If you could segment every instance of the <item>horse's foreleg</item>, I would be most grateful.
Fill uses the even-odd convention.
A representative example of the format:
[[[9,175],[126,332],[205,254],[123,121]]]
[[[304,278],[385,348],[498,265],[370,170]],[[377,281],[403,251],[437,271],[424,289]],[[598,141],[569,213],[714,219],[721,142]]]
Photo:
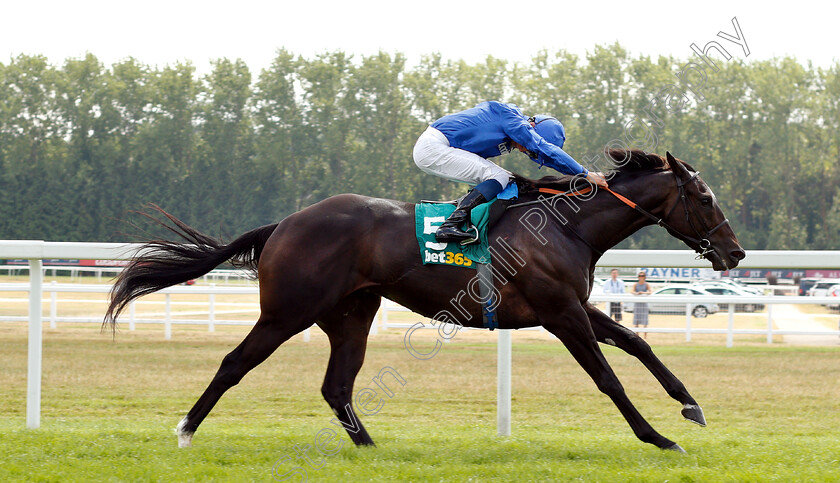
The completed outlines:
[[[318,324],[328,335],[331,346],[331,353],[322,389],[322,394],[355,445],[374,445],[373,441],[359,420],[352,406],[353,387],[355,379],[364,361],[367,340],[371,323],[380,305],[380,296],[365,292],[361,292],[345,297],[328,315],[321,318]]]
[[[656,356],[647,342],[631,330],[619,324],[591,304],[584,307],[597,340],[600,342],[615,346],[635,357],[650,371],[672,398],[683,404],[682,415],[687,419],[702,426],[707,424],[702,410],[693,397],[689,394],[684,385]]]
[[[583,308],[578,306],[564,311],[560,319],[551,321],[543,324],[545,328],[559,338],[568,349],[575,359],[591,377],[600,391],[609,396],[622,414],[636,435],[641,441],[652,444],[660,448],[684,452],[677,444],[656,432],[637,410],[627,396],[621,384],[600,350],[596,339]]]
[[[278,348],[281,344],[310,325],[311,321],[280,319],[272,318],[262,315],[256,325],[241,343],[224,358],[221,365],[212,381],[199,399],[188,413],[177,426],[176,431],[180,447],[190,447],[193,435],[197,428],[225,392],[236,384],[252,369],[261,363]]]

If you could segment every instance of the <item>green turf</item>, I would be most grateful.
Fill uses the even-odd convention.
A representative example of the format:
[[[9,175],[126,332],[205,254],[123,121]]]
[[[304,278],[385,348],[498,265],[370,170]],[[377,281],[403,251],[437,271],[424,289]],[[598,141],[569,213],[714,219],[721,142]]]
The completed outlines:
[[[378,447],[356,449],[342,432],[343,447],[334,455],[319,457],[313,447],[307,453],[320,466],[317,470],[300,459],[289,459],[275,469],[281,475],[300,465],[311,481],[835,481],[840,475],[838,412],[840,349],[741,346],[733,349],[692,345],[669,345],[653,348],[703,405],[710,426],[702,428],[680,419],[679,404],[668,398],[649,373],[635,360],[610,347],[604,350],[637,408],[659,432],[683,445],[688,455],[665,452],[638,441],[608,398],[601,394],[558,342],[514,338],[513,437],[495,436],[495,344],[486,337],[458,336],[430,361],[415,360],[402,347],[401,334],[395,331],[373,337],[355,389],[375,386],[370,380],[385,366],[393,367],[406,379],[406,386],[392,385],[394,394],[376,415],[361,417]],[[329,350],[325,337],[316,335],[308,344],[295,337],[224,396],[197,433],[192,448],[178,449],[172,428],[200,395],[223,357],[241,338],[242,330],[232,329],[214,334],[179,331],[169,343],[156,331],[122,332],[114,339],[91,328],[63,328],[45,333],[42,428],[25,430],[26,331],[1,327],[0,344],[4,349],[0,375],[0,481],[271,481],[274,464],[314,440],[320,430],[331,427],[332,415],[318,393]]]

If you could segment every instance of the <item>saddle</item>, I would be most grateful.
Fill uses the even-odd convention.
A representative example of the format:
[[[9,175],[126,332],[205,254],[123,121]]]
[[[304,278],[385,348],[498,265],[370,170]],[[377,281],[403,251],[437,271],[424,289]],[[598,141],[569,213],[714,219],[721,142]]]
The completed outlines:
[[[473,209],[471,213],[471,222],[476,233],[476,242],[467,245],[437,242],[434,235],[438,226],[454,211],[460,200],[440,201],[423,201],[415,206],[416,235],[419,245],[422,263],[426,265],[431,264],[457,266],[476,269],[479,282],[482,310],[483,326],[492,330],[499,327],[492,301],[492,295],[495,291],[492,271],[490,265],[492,261],[487,233],[502,217],[509,207],[542,202],[538,200],[518,201],[520,192],[556,195],[562,195],[571,188],[571,176],[568,181],[552,177],[540,181],[553,184],[551,188],[537,186],[537,182],[516,176],[514,181],[496,198]]]

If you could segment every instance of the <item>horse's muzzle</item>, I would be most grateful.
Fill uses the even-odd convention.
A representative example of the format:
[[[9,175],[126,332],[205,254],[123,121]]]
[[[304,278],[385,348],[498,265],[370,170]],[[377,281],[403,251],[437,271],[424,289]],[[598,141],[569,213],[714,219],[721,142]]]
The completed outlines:
[[[746,254],[743,249],[739,249],[733,250],[729,252],[729,258],[731,262],[730,268],[734,268],[738,266],[739,262],[745,258]]]
[[[722,249],[717,249],[709,250],[706,256],[707,259],[712,262],[714,270],[721,271],[732,269],[737,267],[740,261],[745,258],[746,254],[740,246],[736,249],[730,250],[725,256]]]

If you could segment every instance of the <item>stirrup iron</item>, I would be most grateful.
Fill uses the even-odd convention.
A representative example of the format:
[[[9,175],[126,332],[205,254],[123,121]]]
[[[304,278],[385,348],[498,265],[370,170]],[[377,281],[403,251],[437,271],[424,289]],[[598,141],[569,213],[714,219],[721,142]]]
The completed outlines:
[[[478,230],[476,226],[471,223],[470,226],[463,232],[468,233],[472,230],[475,234],[474,238],[462,240],[460,243],[461,246],[464,246],[475,243],[479,241],[479,234]]]

